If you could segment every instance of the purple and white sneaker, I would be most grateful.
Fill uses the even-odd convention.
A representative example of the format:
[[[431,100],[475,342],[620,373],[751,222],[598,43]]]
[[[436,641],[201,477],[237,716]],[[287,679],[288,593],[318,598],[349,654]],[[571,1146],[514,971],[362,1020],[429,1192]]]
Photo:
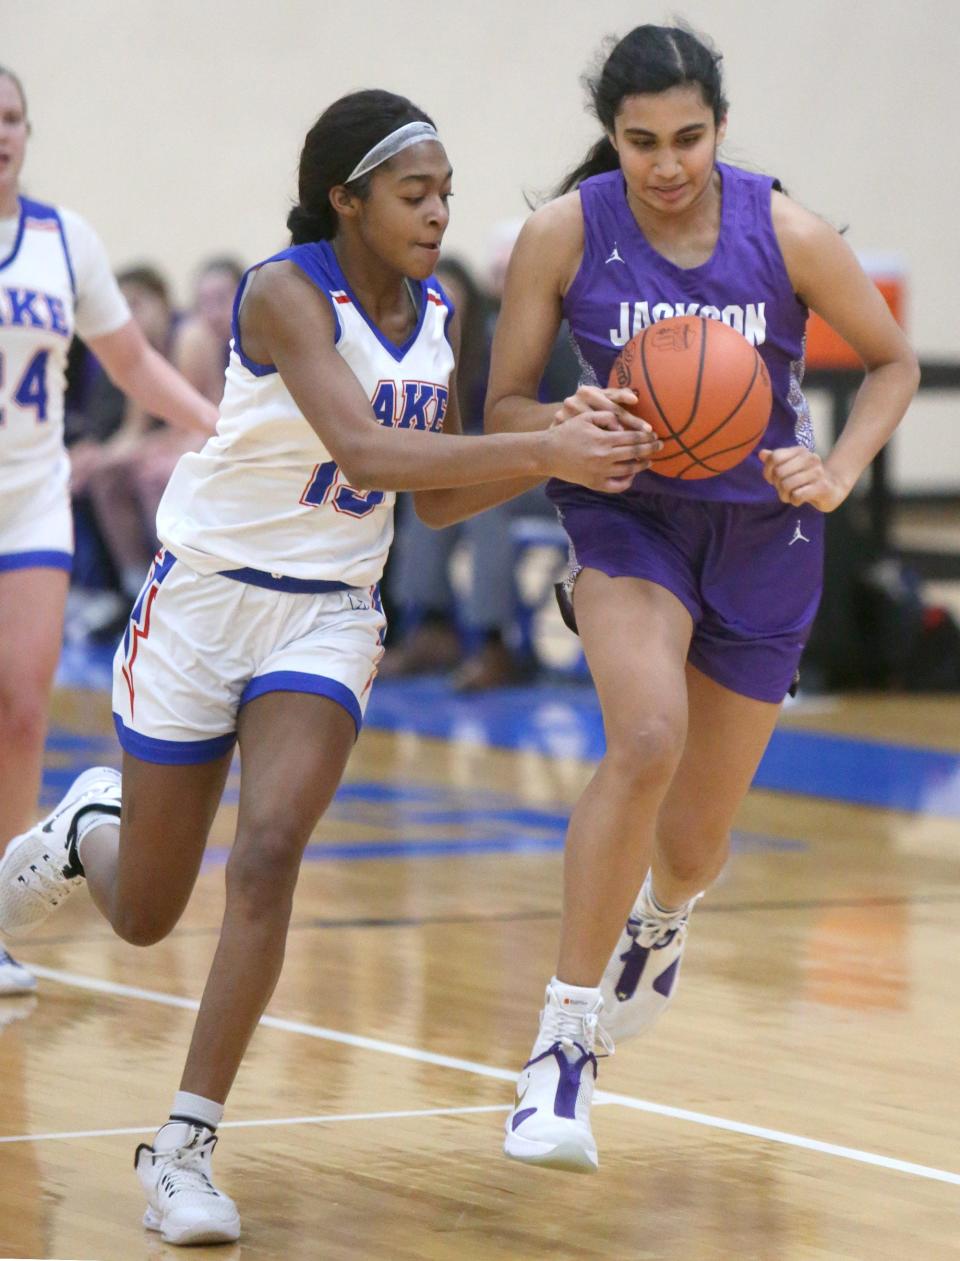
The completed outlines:
[[[648,1032],[676,996],[678,977],[687,935],[689,916],[701,893],[673,912],[664,913],[651,902],[649,874],[601,979],[603,1002],[602,1026],[616,1042]]]
[[[599,1037],[603,1055],[613,1053],[613,1044],[597,1026],[602,1000],[599,990],[578,989],[579,997],[570,997],[571,986],[563,986],[554,978],[547,987],[539,1032],[528,1061],[518,1077],[515,1103],[506,1123],[505,1155],[515,1160],[571,1172],[594,1173],[598,1167],[597,1149],[590,1125],[590,1110],[597,1074],[596,1043]]]

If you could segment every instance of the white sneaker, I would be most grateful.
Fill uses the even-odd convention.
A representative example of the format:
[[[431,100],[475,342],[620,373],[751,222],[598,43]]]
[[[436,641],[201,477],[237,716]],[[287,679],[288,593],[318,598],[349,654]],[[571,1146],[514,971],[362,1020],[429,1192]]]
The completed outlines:
[[[235,1203],[215,1187],[212,1181],[211,1157],[218,1138],[208,1128],[184,1122],[165,1124],[158,1132],[152,1146],[140,1143],[135,1154],[135,1169],[149,1201],[142,1223],[147,1229],[159,1232],[165,1242],[176,1245],[228,1242],[238,1240],[240,1233],[240,1219]]]
[[[31,972],[13,958],[10,954],[0,947],[0,996],[15,995],[27,993],[36,989],[36,979]]]
[[[593,1173],[598,1169],[597,1147],[590,1126],[590,1109],[597,1073],[597,1055],[593,1052],[598,1033],[604,1053],[612,1053],[613,1045],[598,1028],[598,1015],[603,1003],[599,991],[584,990],[582,999],[561,998],[561,985],[554,979],[547,986],[539,1033],[529,1059],[517,1081],[515,1105],[507,1119],[504,1152],[511,1159],[572,1172]]]
[[[619,1042],[647,1031],[654,1025],[676,995],[679,971],[687,934],[689,916],[701,893],[673,913],[664,914],[654,907],[650,899],[650,879],[649,874],[601,979],[601,990],[604,1001],[602,1023],[605,1030]]]
[[[10,936],[24,936],[33,931],[84,882],[83,870],[76,853],[77,825],[82,816],[94,810],[120,817],[120,773],[111,768],[97,767],[80,774],[52,814],[27,832],[11,840],[0,863],[0,931]]]

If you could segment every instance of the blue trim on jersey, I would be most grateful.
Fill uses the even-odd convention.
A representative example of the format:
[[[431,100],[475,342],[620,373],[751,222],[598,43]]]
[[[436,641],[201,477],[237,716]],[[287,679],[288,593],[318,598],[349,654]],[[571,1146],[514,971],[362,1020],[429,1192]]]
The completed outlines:
[[[240,699],[240,707],[261,696],[273,692],[291,692],[324,696],[339,704],[352,718],[359,736],[363,720],[360,705],[354,693],[342,683],[330,678],[297,671],[275,671],[252,679],[245,688]]]
[[[252,568],[240,568],[218,572],[220,576],[262,588],[288,593],[316,594],[355,589],[352,585],[340,581],[324,580],[303,580],[269,573]]]
[[[334,345],[339,344],[343,331],[337,308],[338,304],[332,296],[331,290],[342,288],[337,279],[324,265],[325,254],[323,250],[319,261],[315,256],[317,249],[328,244],[326,241],[293,245],[271,257],[267,262],[282,261],[291,261],[316,286],[331,306],[335,323]],[[332,256],[332,247],[328,247]]]
[[[449,324],[454,312],[453,307],[436,278],[432,276],[426,281],[413,281],[419,288],[418,312],[415,326],[407,340],[400,346],[388,339],[370,317],[352,289],[329,241],[318,241],[289,246],[248,269],[242,277],[235,296],[231,323],[234,349],[242,364],[255,376],[261,377],[276,373],[276,366],[257,363],[245,354],[240,337],[239,314],[249,277],[262,266],[272,262],[291,261],[315,285],[330,303],[335,321],[334,345],[339,342],[342,332],[337,302],[331,295],[336,290],[346,294],[382,347],[399,363],[413,346],[422,331],[428,307],[427,287],[436,287],[446,302],[449,312],[445,326],[445,333],[449,344]]]
[[[242,347],[239,324],[239,316],[242,299],[245,294],[248,281],[252,274],[264,264],[260,263],[253,266],[245,271],[238,285],[233,305],[231,320],[233,347],[241,362],[253,375],[260,377],[276,374],[278,370],[274,364],[261,364],[249,358],[245,353]]]
[[[186,765],[203,763],[215,760],[231,749],[236,741],[236,732],[199,741],[177,741],[160,739],[144,735],[125,726],[120,716],[114,711],[113,716],[118,739],[123,750],[144,761],[169,765]]]
[[[57,550],[36,550],[30,551],[0,554],[0,572],[36,568],[46,568],[61,569],[71,573],[73,565],[73,557],[71,553]]]
[[[72,295],[76,303],[77,297],[77,288],[75,275],[66,234],[62,219],[59,212],[55,212],[67,269],[69,277]]]
[[[9,265],[17,256],[26,227],[27,217],[38,220],[51,220],[56,223],[59,233],[72,294],[75,301],[77,296],[76,280],[62,219],[56,207],[21,196],[18,199],[20,214],[18,229],[12,252],[0,265],[0,270]]]
[[[24,233],[28,207],[46,209],[38,203],[31,202],[20,196],[18,200],[19,210],[19,220],[15,239],[10,253],[0,264],[0,270],[6,268],[16,257],[19,251]]]
[[[419,306],[416,324],[407,340],[400,346],[388,339],[370,317],[354,293],[341,267],[331,244],[325,240],[296,248],[319,252],[320,257],[317,261],[319,275],[332,278],[332,288],[344,291],[381,345],[395,361],[400,362],[415,343],[422,329],[428,304],[426,296],[427,282],[419,281],[412,282],[419,286]],[[292,258],[294,262],[317,282],[317,277],[304,265],[300,258]],[[313,263],[312,256],[308,256]]]

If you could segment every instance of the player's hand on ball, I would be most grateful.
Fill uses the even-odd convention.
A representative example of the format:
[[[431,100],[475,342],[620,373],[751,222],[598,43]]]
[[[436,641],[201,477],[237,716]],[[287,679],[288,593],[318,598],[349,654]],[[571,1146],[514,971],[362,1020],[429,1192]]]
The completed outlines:
[[[763,476],[776,490],[782,502],[796,506],[810,504],[822,512],[831,512],[847,498],[850,490],[825,465],[817,454],[803,446],[775,449],[761,449],[758,454],[763,464]]]
[[[635,476],[650,466],[650,435],[620,428],[611,412],[585,411],[553,424],[544,432],[545,446],[545,471],[549,475],[602,492],[615,493],[628,489]]]
[[[604,388],[588,385],[579,387],[576,393],[565,399],[555,414],[555,422],[561,422],[574,416],[587,413],[612,414],[621,429],[629,429],[653,435],[652,426],[626,409],[637,404],[637,397],[632,390],[619,388]]]

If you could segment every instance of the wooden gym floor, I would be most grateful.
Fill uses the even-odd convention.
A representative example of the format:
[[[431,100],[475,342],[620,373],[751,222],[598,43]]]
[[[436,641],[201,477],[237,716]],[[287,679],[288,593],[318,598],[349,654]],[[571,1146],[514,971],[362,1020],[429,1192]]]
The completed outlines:
[[[239,1244],[190,1250],[193,1258],[462,1261],[635,1261],[959,1258],[956,1075],[960,973],[956,970],[960,794],[958,700],[869,698],[814,702],[789,710],[739,820],[734,854],[721,880],[694,915],[678,1004],[654,1033],[603,1062],[595,1124],[602,1169],[593,1179],[522,1168],[501,1158],[501,1129],[516,1072],[527,1054],[558,934],[563,818],[589,775],[598,729],[589,693],[567,687],[444,703],[442,685],[384,685],[338,798],[304,863],[284,974],[231,1098],[216,1158],[218,1182],[238,1200],[245,1228]],[[167,1113],[217,933],[236,796],[233,778],[194,898],[177,932],[143,952],[115,941],[82,893],[17,953],[41,978],[36,996],[0,1000],[0,1255],[116,1261],[184,1256],[145,1231],[131,1155]],[[106,693],[62,686],[56,698],[44,799],[54,801],[79,768],[117,758]]]

